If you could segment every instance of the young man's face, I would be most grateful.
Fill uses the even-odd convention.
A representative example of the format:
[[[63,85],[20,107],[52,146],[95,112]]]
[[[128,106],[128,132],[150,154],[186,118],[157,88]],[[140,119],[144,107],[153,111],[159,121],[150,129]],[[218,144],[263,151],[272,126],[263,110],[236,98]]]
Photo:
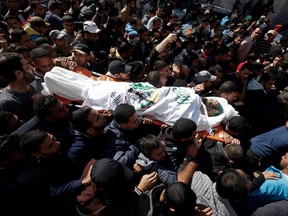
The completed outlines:
[[[20,40],[20,44],[27,47],[30,51],[31,50],[35,48],[35,46],[31,39],[29,34],[28,33],[23,35],[22,36]]]
[[[70,115],[68,108],[60,101],[58,101],[56,105],[48,110],[51,112],[50,118],[51,117],[50,119],[53,119],[53,121],[62,120],[68,119]]]
[[[143,42],[147,42],[149,38],[149,34],[148,31],[145,31],[144,33],[140,35],[140,40]]]
[[[233,92],[229,93],[224,93],[221,95],[220,96],[224,98],[229,102],[232,102],[236,100],[238,96],[238,92]]]
[[[23,75],[22,80],[27,84],[28,84],[32,83],[35,79],[32,66],[29,63],[22,55],[21,60],[21,62],[23,71]]]
[[[46,10],[44,6],[40,4],[37,4],[35,9],[33,9],[33,11],[35,14],[36,15],[42,18],[45,18]]]
[[[66,30],[68,34],[73,35],[74,31],[74,26],[75,28],[74,22],[68,22],[64,21],[63,24],[64,29]]]
[[[273,66],[277,68],[281,66],[283,62],[283,58],[281,57],[275,57],[275,59],[273,61]]]
[[[64,48],[66,47],[66,42],[65,37],[63,37],[59,39],[55,39],[54,44],[57,46],[55,47]]]
[[[17,19],[13,19],[15,18],[11,19],[8,19],[7,21],[8,29],[10,30],[13,29],[11,30],[18,28],[16,29],[21,29],[21,22],[17,21]]]
[[[88,119],[88,120],[90,123],[91,124],[89,129],[88,129],[90,137],[91,136],[98,136],[103,134],[103,131],[106,125],[106,120],[104,116],[100,114],[99,113],[97,110],[92,109],[89,114]]]
[[[164,141],[161,141],[161,145],[160,143],[159,148],[152,150],[150,157],[150,159],[154,160],[155,161],[162,161],[164,160],[166,155],[165,152],[165,148]]]
[[[268,92],[275,90],[276,90],[275,84],[275,80],[268,80],[268,81],[264,83],[264,89]]]
[[[158,30],[160,30],[161,26],[161,21],[159,20],[157,21],[153,24],[153,29]]]
[[[73,54],[75,62],[79,65],[83,67],[86,67],[88,59],[88,54],[83,54],[76,51],[74,51]]]
[[[48,134],[45,140],[41,145],[39,149],[39,151],[42,157],[46,158],[48,157],[52,157],[57,154],[60,153],[61,147],[60,142],[56,140],[56,138],[52,135],[48,133]]]
[[[5,3],[6,7],[13,11],[18,11],[19,7],[19,3],[18,0],[6,0]]]
[[[98,40],[99,39],[98,34],[94,33],[85,33],[85,38],[89,41],[93,43],[96,43]]]
[[[53,62],[51,58],[52,57],[37,57],[34,62],[34,66],[36,67],[38,71],[44,75],[47,72],[51,71],[54,66]]]
[[[127,123],[122,123],[121,126],[123,129],[128,130],[133,130],[135,129],[140,125],[141,121],[139,118],[137,113],[136,112],[131,116],[130,116]]]

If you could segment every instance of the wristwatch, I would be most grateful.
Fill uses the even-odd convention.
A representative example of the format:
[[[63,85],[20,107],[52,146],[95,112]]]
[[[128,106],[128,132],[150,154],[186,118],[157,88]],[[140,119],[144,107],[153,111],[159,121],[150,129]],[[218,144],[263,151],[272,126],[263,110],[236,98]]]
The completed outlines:
[[[192,157],[188,155],[189,156],[184,157],[184,161],[189,162],[190,162],[194,159]]]

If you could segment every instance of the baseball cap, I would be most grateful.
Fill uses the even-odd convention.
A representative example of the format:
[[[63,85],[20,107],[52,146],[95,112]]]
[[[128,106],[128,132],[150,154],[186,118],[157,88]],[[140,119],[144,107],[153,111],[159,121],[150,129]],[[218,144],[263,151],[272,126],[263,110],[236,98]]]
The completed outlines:
[[[90,54],[90,51],[88,46],[84,44],[80,43],[74,45],[72,50],[70,51],[73,52],[78,52],[82,54]]]
[[[276,35],[276,31],[274,30],[270,30],[266,33],[268,34],[272,34],[274,37]]]
[[[49,34],[49,36],[53,42],[55,39],[60,39],[65,36],[61,31],[57,30],[52,30]]]
[[[108,158],[103,158],[101,159],[96,161],[96,162],[93,166],[91,172],[91,178],[94,183],[95,183],[96,187],[108,188],[111,187],[120,187],[124,185],[126,185],[133,180],[133,174],[132,170],[118,162],[112,159]]]
[[[216,76],[212,75],[206,70],[203,70],[199,72],[195,75],[195,82],[200,83],[202,83],[206,81],[214,81],[218,78]]]
[[[31,27],[33,28],[34,27],[38,27],[42,28],[40,27],[46,28],[50,26],[48,22],[47,24],[41,17],[37,16],[33,16],[30,20],[29,22]]]
[[[96,22],[90,21],[85,21],[83,24],[83,30],[90,33],[99,33],[101,31],[95,23]]]
[[[119,60],[115,60],[111,62],[108,67],[109,72],[115,75],[116,74],[122,73],[126,74],[130,72],[132,70],[132,66],[126,65],[121,61]]]

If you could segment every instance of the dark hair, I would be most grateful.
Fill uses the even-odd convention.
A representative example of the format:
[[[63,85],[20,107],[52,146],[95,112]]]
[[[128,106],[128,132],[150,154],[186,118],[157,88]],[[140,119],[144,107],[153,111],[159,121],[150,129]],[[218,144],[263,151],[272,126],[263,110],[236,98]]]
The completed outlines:
[[[173,12],[170,16],[170,19],[174,19],[174,18],[178,19],[178,15],[174,13]]]
[[[209,68],[209,73],[213,75],[217,74],[216,73],[216,72],[223,73],[223,71],[222,67],[218,64],[214,65]]]
[[[159,71],[151,71],[151,73],[150,71],[146,80],[147,82],[155,87],[159,87],[160,84],[161,86],[161,72]]]
[[[146,28],[144,25],[142,25],[137,28],[137,32],[140,36],[141,35],[146,32],[148,32],[147,26]]]
[[[214,55],[225,55],[229,53],[230,51],[230,49],[228,47],[224,45],[225,46],[222,46],[219,48],[215,50],[214,51]]]
[[[162,140],[158,137],[152,134],[149,134],[144,137],[140,139],[139,140],[140,143],[139,148],[140,152],[146,156],[146,157],[150,157],[152,153],[152,151],[159,148]]]
[[[267,73],[263,73],[260,78],[260,82],[266,82],[270,80],[276,81],[274,80],[276,80],[276,76],[271,72],[265,72]]]
[[[221,94],[222,93],[227,93],[238,92],[239,90],[238,86],[235,82],[231,81],[226,81],[223,83],[222,84],[219,89],[219,93]]]
[[[165,189],[164,196],[164,197],[166,204],[169,208],[173,208],[175,211],[176,215],[187,216],[193,216],[195,212],[196,200],[197,199],[196,195],[190,187],[186,184],[182,182],[175,182],[171,184]]]
[[[196,131],[197,127],[196,123],[193,120],[185,118],[179,118],[174,124],[172,128],[172,132],[174,139],[178,140],[176,139],[188,138],[192,136],[192,133]]]
[[[25,46],[18,46],[15,48],[15,52],[20,54],[24,52],[28,52],[27,51],[29,52],[29,49]]]
[[[32,50],[30,54],[32,60],[35,61],[37,58],[42,57],[50,57],[50,54],[46,49],[42,48],[36,48]]]
[[[15,81],[16,79],[15,71],[18,70],[23,71],[21,60],[21,55],[17,53],[11,53],[7,52],[9,53],[4,53],[0,54],[0,69],[1,67],[0,75],[4,77],[8,82]]]
[[[162,60],[158,60],[156,61],[155,62],[153,66],[153,70],[160,70],[165,67],[169,65],[164,61]]]
[[[70,121],[74,129],[75,129],[80,132],[86,132],[86,131],[90,126],[90,122],[88,120],[89,115],[92,110],[92,108],[88,106],[85,106],[78,109],[73,112],[72,111],[72,115]]]
[[[61,4],[57,1],[51,0],[53,1],[49,1],[48,5],[48,9],[49,11],[53,11],[57,9],[61,9]]]
[[[229,144],[224,147],[224,149],[229,159],[235,163],[237,163],[243,160],[244,158],[244,152],[242,146],[237,144]]]
[[[14,29],[12,30],[10,35],[13,42],[20,42],[21,39],[23,35],[28,34],[27,32],[22,29]]]
[[[127,42],[123,41],[117,49],[118,52],[121,56],[122,53],[129,52],[131,48],[131,44],[130,44]]]
[[[37,5],[41,5],[41,2],[33,1],[30,3],[30,5],[32,9],[36,9]]]
[[[230,168],[225,170],[221,173],[217,179],[216,184],[216,190],[219,195],[225,199],[233,200],[235,201],[240,199],[248,195],[249,189],[248,189],[245,181],[238,171],[236,169]]]
[[[21,139],[20,144],[21,148],[22,148],[26,151],[30,153],[34,153],[38,152],[40,147],[44,142],[47,136],[48,136],[47,132],[38,130],[32,130],[23,135],[23,136]]]
[[[15,19],[18,21],[16,22],[21,22],[20,18],[17,16],[10,14],[6,14],[8,15],[4,17],[4,21],[7,23],[8,20],[11,19]]]
[[[9,135],[5,134],[7,135],[0,136],[0,161],[6,161],[11,160],[11,155],[17,151],[21,151],[20,144],[20,136],[16,134],[11,134]]]
[[[0,123],[1,121],[0,128],[0,134],[2,134],[6,133],[7,126],[8,122],[12,119],[13,115],[11,112],[7,111],[0,111]]]
[[[69,22],[69,23],[73,22],[74,24],[74,20],[72,16],[70,15],[64,15],[62,19],[63,24],[65,22]]]
[[[134,106],[131,105],[126,103],[122,103],[124,104],[120,104],[115,108],[114,112],[114,116],[115,120],[118,124],[124,123],[126,123],[130,120],[129,119],[136,111],[134,107]]]
[[[58,99],[55,97],[51,95],[46,95],[48,96],[42,96],[37,100],[36,101],[33,106],[34,110],[35,110],[35,114],[41,119],[43,119],[51,114],[51,113],[50,109],[54,107],[58,102]]]
[[[39,47],[43,44],[46,43],[48,43],[47,39],[44,37],[39,37],[35,39],[34,44]]]
[[[153,26],[156,22],[161,21],[161,18],[159,17],[155,17],[152,22],[153,22]]]

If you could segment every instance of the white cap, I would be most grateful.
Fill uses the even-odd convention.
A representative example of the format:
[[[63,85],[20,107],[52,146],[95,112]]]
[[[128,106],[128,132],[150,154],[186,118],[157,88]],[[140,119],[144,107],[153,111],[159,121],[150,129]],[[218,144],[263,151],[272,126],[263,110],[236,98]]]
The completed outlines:
[[[83,24],[83,30],[90,33],[99,33],[101,31],[95,23],[96,22],[90,21],[85,21]]]

